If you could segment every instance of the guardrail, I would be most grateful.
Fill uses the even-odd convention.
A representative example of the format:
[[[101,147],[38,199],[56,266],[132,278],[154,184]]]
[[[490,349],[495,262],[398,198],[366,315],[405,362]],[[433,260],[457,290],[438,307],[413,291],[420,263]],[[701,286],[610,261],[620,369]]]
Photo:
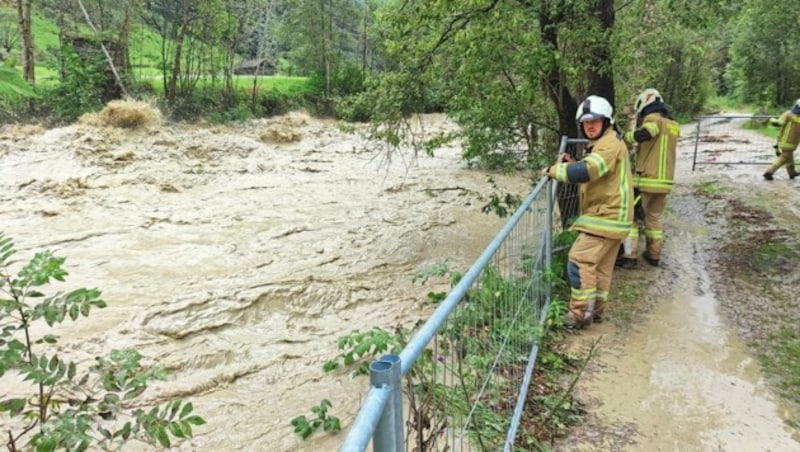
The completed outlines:
[[[552,293],[550,272],[553,254],[553,235],[563,229],[559,211],[573,211],[577,200],[573,190],[559,190],[555,182],[542,178],[476,261],[462,277],[432,315],[417,331],[399,355],[387,355],[370,364],[370,389],[340,451],[347,452],[366,450],[372,440],[373,451],[428,450],[513,450],[539,349],[539,341],[547,315]],[[573,155],[586,141],[563,137],[559,152],[570,151]]]

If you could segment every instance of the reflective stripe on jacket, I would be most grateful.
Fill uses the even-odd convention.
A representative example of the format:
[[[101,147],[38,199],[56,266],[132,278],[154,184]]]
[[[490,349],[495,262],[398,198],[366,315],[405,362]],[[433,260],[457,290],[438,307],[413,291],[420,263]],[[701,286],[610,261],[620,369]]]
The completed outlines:
[[[788,151],[794,151],[800,142],[800,115],[796,115],[790,112],[792,111],[787,111],[782,114],[778,120],[778,123],[781,127],[778,137],[778,146],[781,150]]]
[[[650,140],[639,143],[635,160],[634,177],[634,186],[643,192],[656,193],[669,193],[673,186],[675,167],[677,142],[680,132],[680,128],[677,122],[659,113],[650,113],[643,118],[641,127],[646,128],[652,136]]]

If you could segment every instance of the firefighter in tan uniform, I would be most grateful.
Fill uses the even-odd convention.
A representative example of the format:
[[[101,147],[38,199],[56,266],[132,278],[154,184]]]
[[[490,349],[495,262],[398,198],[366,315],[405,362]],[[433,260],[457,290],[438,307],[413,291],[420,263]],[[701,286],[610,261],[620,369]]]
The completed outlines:
[[[576,118],[589,142],[583,160],[577,161],[567,154],[560,156],[560,162],[544,170],[545,175],[560,182],[579,184],[580,214],[571,228],[580,232],[569,253],[567,268],[571,292],[569,311],[563,318],[566,327],[581,328],[594,321],[598,322],[602,320],[611,283],[617,251],[623,238],[627,236],[633,219],[632,188],[632,178],[627,147],[613,128],[613,109],[607,100],[598,96],[589,96],[579,106]]]
[[[676,160],[676,150],[680,129],[678,123],[671,118],[660,94],[657,90],[650,88],[641,92],[636,101],[635,106],[637,113],[637,128],[624,134],[625,143],[636,144],[636,152],[633,173],[634,186],[640,197],[640,201],[644,211],[644,233],[646,241],[646,249],[642,257],[650,264],[657,267],[660,263],[663,241],[663,215],[666,205],[666,199],[673,186]],[[620,266],[626,268],[635,267],[637,262],[639,236],[638,225],[633,226],[628,237]]]
[[[797,147],[800,140],[800,99],[798,99],[794,106],[789,110],[785,112],[778,118],[770,118],[770,124],[781,128],[778,137],[778,141],[775,147],[777,158],[772,165],[762,176],[768,180],[774,180],[773,174],[785,164],[790,179],[795,179],[799,174],[795,169],[793,157],[793,153]]]

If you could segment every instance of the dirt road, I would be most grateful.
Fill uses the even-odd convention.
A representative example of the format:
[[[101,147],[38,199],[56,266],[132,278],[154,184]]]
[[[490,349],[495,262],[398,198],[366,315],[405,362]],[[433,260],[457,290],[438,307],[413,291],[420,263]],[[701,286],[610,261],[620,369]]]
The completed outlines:
[[[662,266],[656,270],[642,262],[637,270],[617,270],[615,277],[618,290],[646,287],[630,325],[620,322],[598,325],[572,339],[577,350],[600,338],[600,353],[579,385],[579,399],[587,403],[588,420],[557,448],[561,450],[605,451],[800,451],[800,433],[788,425],[798,419],[797,407],[780,398],[762,372],[756,356],[760,351],[752,333],[760,323],[740,318],[765,309],[764,288],[774,283],[766,279],[752,278],[753,285],[742,284],[736,276],[749,255],[739,256],[725,244],[750,239],[726,219],[728,214],[748,215],[741,200],[759,192],[761,198],[787,204],[782,220],[770,219],[770,228],[784,226],[794,230],[800,220],[794,207],[800,199],[800,184],[784,180],[766,184],[761,177],[764,167],[720,165],[699,167],[694,174],[691,170],[694,124],[683,128],[676,189],[670,196],[665,229],[666,238]],[[713,198],[726,203],[716,209],[697,190],[707,184],[714,184]],[[757,221],[750,228],[763,227]]]

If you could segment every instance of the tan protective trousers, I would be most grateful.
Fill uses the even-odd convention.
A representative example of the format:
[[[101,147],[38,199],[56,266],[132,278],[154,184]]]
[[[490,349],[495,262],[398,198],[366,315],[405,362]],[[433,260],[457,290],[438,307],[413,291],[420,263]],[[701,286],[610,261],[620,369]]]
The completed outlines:
[[[614,264],[622,239],[611,239],[581,232],[569,251],[567,267],[571,291],[568,316],[577,323],[587,324],[591,322],[594,316],[600,316],[604,313],[614,270]],[[586,313],[592,306],[594,311]]]
[[[663,239],[663,215],[666,205],[667,193],[649,193],[643,192],[640,194],[642,206],[645,212],[644,227],[644,233],[646,240],[646,252],[653,259],[660,259],[662,251]],[[638,222],[634,222],[628,237],[625,240],[624,257],[629,258],[634,258],[638,257],[639,239]]]
[[[773,174],[785,164],[789,177],[796,173],[795,168],[793,157],[793,150],[781,150],[781,153],[766,172],[769,174]]]

